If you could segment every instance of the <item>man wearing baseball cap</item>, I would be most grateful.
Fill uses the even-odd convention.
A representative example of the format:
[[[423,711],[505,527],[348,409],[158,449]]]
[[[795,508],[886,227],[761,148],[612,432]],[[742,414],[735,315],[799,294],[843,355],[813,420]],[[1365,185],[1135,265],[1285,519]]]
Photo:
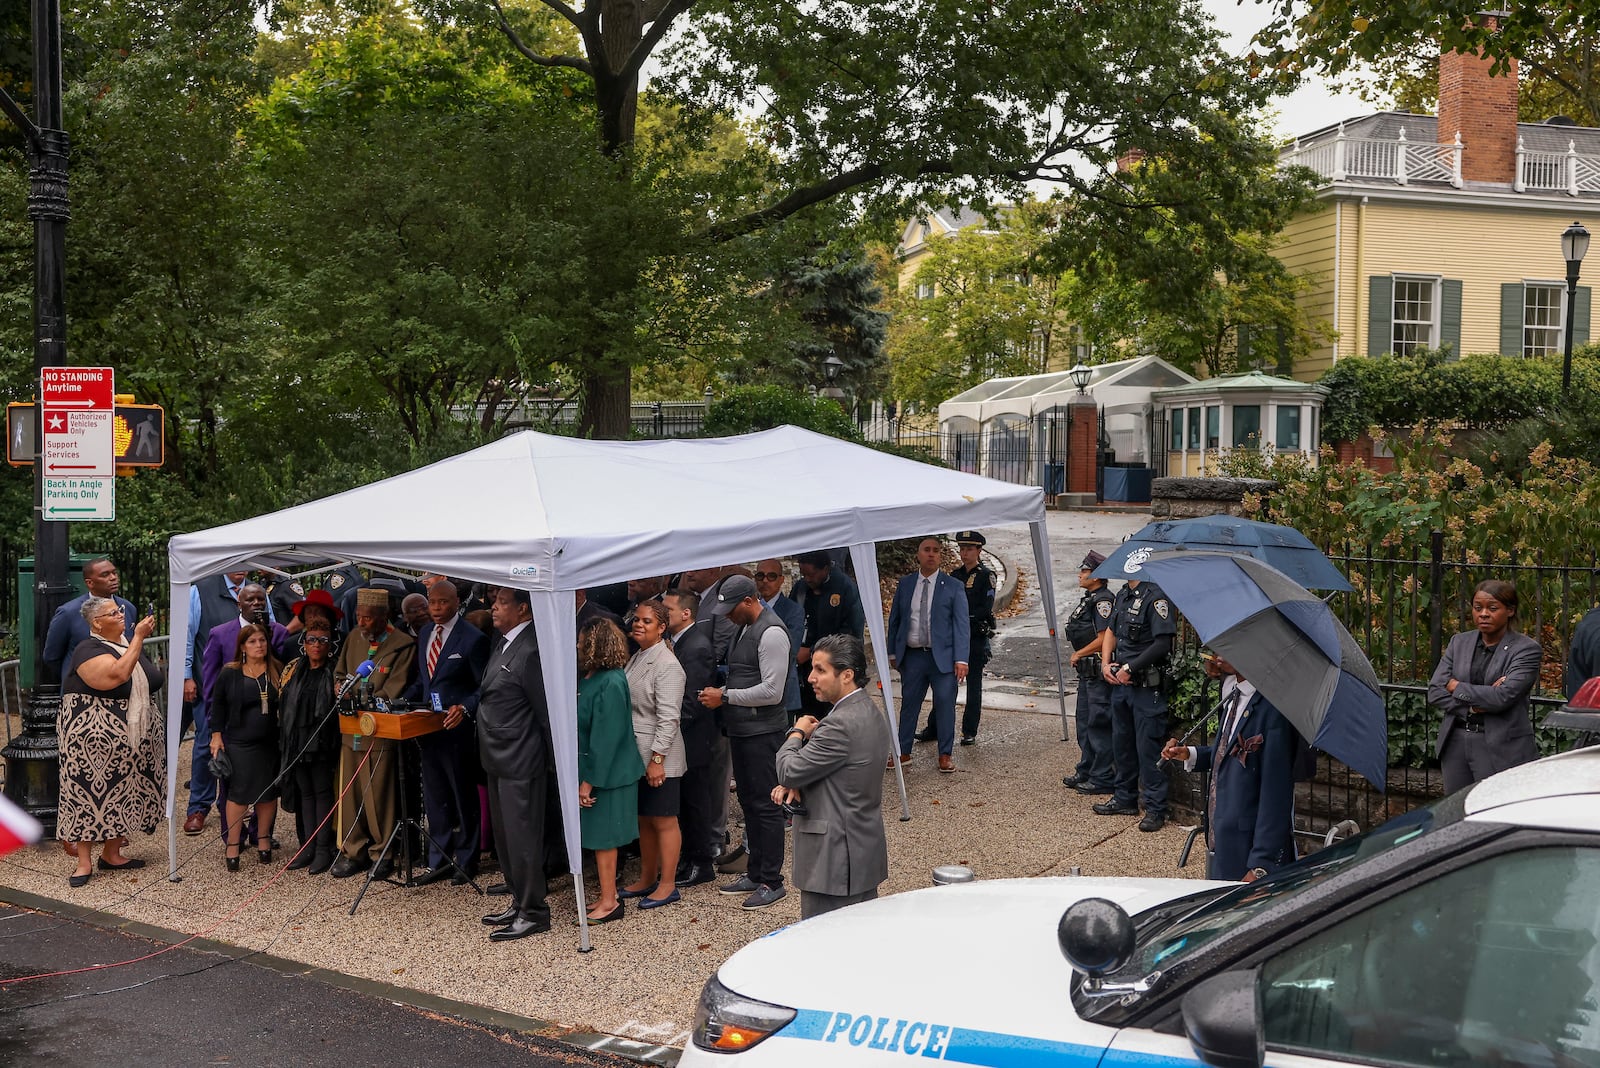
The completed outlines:
[[[754,580],[742,574],[729,574],[718,583],[711,611],[738,626],[727,655],[727,686],[702,688],[699,699],[707,708],[720,709],[721,724],[728,737],[739,803],[744,813],[748,864],[746,874],[719,888],[723,895],[742,896],[744,910],[764,908],[783,898],[784,816],[771,796],[777,785],[776,757],[789,724],[785,704],[785,689],[792,656],[789,633],[782,620],[768,607],[762,607]]]

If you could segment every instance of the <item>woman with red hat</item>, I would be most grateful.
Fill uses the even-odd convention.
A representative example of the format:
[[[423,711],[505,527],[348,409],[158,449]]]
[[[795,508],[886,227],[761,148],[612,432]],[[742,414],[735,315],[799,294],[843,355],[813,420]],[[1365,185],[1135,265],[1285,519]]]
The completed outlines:
[[[335,634],[342,613],[326,590],[314,589],[290,609],[302,624],[301,638],[302,653],[283,670],[280,709],[280,748],[283,764],[283,805],[293,810],[300,845],[287,868],[308,868],[313,875],[328,871],[336,858],[333,810],[337,786],[340,739],[337,720],[331,712],[334,701],[334,667],[337,649]]]

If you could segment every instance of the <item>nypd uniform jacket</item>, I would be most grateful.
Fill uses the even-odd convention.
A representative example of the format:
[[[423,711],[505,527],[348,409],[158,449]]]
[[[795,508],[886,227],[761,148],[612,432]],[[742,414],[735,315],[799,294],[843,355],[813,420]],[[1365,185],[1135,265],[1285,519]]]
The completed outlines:
[[[1127,584],[1117,595],[1113,605],[1111,625],[1115,639],[1114,658],[1118,664],[1129,664],[1161,637],[1170,637],[1176,634],[1175,613],[1167,596],[1156,584],[1146,581],[1140,583],[1137,588]],[[1150,686],[1159,681],[1159,665],[1149,665],[1133,673],[1133,685]]]
[[[1116,595],[1105,585],[1098,589],[1086,591],[1066,622],[1066,633],[1074,653],[1092,642],[1110,626]],[[1093,667],[1098,675],[1099,665],[1097,660]],[[1085,663],[1088,658],[1084,658],[1079,664]],[[1089,670],[1085,667],[1080,673]]]
[[[971,660],[976,661],[986,661],[990,656],[989,640],[995,632],[994,602],[995,594],[994,573],[981,562],[973,568],[958,567],[951,572],[952,577],[963,584],[967,599],[971,640]]]

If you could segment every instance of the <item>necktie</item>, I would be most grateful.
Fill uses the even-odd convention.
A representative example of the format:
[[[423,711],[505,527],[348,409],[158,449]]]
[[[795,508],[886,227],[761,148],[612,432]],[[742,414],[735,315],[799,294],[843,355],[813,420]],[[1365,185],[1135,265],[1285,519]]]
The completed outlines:
[[[1208,793],[1208,808],[1210,817],[1214,819],[1218,775],[1236,727],[1237,712],[1240,704],[1241,692],[1236,685],[1225,701],[1225,707],[1213,753]]]
[[[437,663],[442,647],[444,632],[444,628],[435,624],[432,640],[430,644],[427,660],[427,669],[430,680],[434,677]]]
[[[931,579],[924,577],[922,583],[920,616],[921,622],[921,636],[925,645],[931,646],[931,615],[930,610],[931,604],[932,584]]]

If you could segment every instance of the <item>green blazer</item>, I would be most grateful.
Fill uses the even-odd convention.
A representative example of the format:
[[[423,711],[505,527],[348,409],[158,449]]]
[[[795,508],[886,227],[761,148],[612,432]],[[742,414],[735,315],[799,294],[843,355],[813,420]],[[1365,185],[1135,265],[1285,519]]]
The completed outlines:
[[[630,693],[625,674],[620,668],[597,672],[591,678],[580,678],[577,705],[579,778],[597,789],[611,789],[625,786],[642,778],[645,770],[639,756],[633,732]]]

